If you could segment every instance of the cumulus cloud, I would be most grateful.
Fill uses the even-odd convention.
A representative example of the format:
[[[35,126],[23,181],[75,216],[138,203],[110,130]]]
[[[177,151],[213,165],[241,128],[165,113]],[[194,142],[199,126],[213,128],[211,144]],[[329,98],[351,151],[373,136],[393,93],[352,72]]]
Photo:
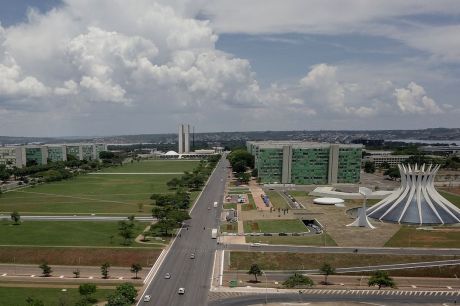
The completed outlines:
[[[401,111],[405,113],[416,114],[438,114],[443,113],[443,111],[432,98],[428,97],[423,87],[419,85],[414,82],[410,82],[406,88],[399,88],[395,89],[394,95],[396,98],[398,107]]]

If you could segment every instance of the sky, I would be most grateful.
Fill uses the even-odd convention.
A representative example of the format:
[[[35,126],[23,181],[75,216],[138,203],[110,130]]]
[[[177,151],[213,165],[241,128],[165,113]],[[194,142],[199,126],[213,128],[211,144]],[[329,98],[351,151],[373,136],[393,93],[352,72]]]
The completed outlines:
[[[460,127],[460,2],[456,0],[377,0],[373,1],[345,0],[20,0],[0,0],[0,136],[86,136],[175,132],[180,122],[192,124],[197,132],[267,130],[288,130],[415,129],[437,127]]]

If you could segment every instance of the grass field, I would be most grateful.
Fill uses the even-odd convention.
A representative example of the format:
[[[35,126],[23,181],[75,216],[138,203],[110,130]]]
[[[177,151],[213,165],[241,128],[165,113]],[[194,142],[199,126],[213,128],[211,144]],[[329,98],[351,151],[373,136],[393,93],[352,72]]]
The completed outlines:
[[[167,189],[166,182],[181,175],[163,175],[82,175],[69,180],[40,185],[33,188],[28,188],[6,193],[0,196],[0,213],[7,213],[15,210],[21,213],[48,214],[82,214],[86,213],[109,214],[149,214],[152,207],[146,204],[151,203],[150,197],[152,193],[172,192]],[[142,172],[135,167],[145,167],[145,172],[152,171],[152,165],[161,166],[162,171],[174,172],[178,169],[190,170],[198,162],[190,161],[143,161],[135,164],[127,164],[121,167],[111,168],[103,170],[109,172]],[[139,212],[139,203],[144,205]],[[199,193],[193,192],[192,199]]]
[[[16,246],[8,247],[2,246],[0,249],[0,262],[12,264],[40,264],[47,261],[50,265],[72,265],[95,266],[99,266],[104,262],[109,262],[112,266],[129,267],[134,263],[140,263],[142,266],[147,267],[152,265],[161,252],[161,249],[141,248],[126,248],[116,247],[112,248],[94,247],[90,248],[78,247],[24,247]]]
[[[290,190],[292,191],[288,191],[288,195],[289,194],[295,198],[296,197],[304,197],[308,196],[308,193],[306,191]]]
[[[460,248],[460,228],[456,227],[438,227],[433,230],[417,230],[416,227],[408,226],[404,226],[384,245],[388,247],[422,247],[445,248]]]
[[[75,305],[81,298],[77,288],[70,288],[63,292],[61,288],[52,288],[10,287],[0,287],[0,305],[17,306],[24,306],[31,305],[26,302],[26,298],[30,297],[41,300],[46,306],[51,305]],[[99,300],[97,301],[103,301],[107,299],[107,296],[115,291],[111,289],[102,289],[98,288],[93,296]],[[60,301],[65,301],[65,304],[59,304]]]
[[[199,163],[199,161],[185,160],[143,160],[143,161],[124,164],[122,167],[114,167],[106,168],[101,171],[103,173],[163,173],[172,172],[174,173],[179,172],[192,171]]]
[[[241,208],[243,211],[254,210],[256,209],[256,206],[254,200],[252,196],[252,194],[247,194],[248,199],[248,203],[247,204],[243,204],[242,203]]]
[[[225,209],[235,209],[236,211],[237,207],[237,204],[235,203],[226,203],[228,204],[224,204],[223,207]]]
[[[0,245],[28,245],[51,246],[120,246],[123,241],[118,234],[118,223],[116,222],[50,221],[28,221],[24,222],[19,225],[13,225],[8,221],[2,221],[0,224]],[[141,233],[147,225],[147,223],[136,223],[135,236]],[[131,246],[150,246],[143,244],[137,244],[135,241]]]
[[[308,229],[300,220],[297,219],[293,220],[266,220],[248,221],[244,221],[244,231],[247,233],[255,232],[272,233],[280,233],[307,232]]]
[[[294,270],[317,269],[325,262],[330,263],[333,267],[338,268],[384,264],[392,264],[444,260],[455,259],[455,256],[434,256],[412,255],[390,255],[380,254],[376,255],[368,254],[338,254],[298,253],[276,252],[232,252],[230,256],[230,269],[247,270],[252,263],[258,263],[263,269],[272,270]]]
[[[220,230],[221,232],[236,233],[238,232],[238,227],[237,223],[224,223],[220,225]]]
[[[438,190],[441,195],[453,204],[460,208],[460,196],[450,193]]]
[[[323,234],[319,235],[297,236],[268,236],[246,237],[246,242],[249,243],[255,243],[253,242],[260,243],[274,244],[289,245],[312,245],[325,246],[323,245],[330,246],[337,246],[334,240],[327,234]]]
[[[276,191],[269,191],[265,194],[267,194],[270,200],[270,201],[275,208],[280,208],[282,209],[289,208],[289,206],[285,199]]]

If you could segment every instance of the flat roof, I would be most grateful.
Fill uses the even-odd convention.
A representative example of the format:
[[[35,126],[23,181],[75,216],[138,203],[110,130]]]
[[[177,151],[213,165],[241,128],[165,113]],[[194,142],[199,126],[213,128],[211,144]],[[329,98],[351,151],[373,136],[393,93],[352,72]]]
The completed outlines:
[[[247,145],[248,144],[254,145],[260,148],[281,148],[284,146],[291,146],[294,148],[328,148],[332,145],[337,145],[342,148],[361,148],[364,146],[361,144],[345,144],[325,143],[321,142],[301,141],[268,141],[247,141]]]

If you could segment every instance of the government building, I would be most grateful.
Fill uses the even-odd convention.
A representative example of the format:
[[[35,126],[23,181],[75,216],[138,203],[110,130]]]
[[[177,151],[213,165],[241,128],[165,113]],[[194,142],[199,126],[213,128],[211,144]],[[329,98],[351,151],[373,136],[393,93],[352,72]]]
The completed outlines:
[[[352,183],[358,183],[360,179],[360,170],[362,154],[362,145],[358,144],[333,144],[298,141],[248,141],[246,144],[248,150],[255,158],[255,169],[257,169],[259,181],[263,183],[300,184],[298,185],[321,184]]]
[[[12,146],[0,147],[0,165],[3,164],[9,167],[14,167],[21,168],[27,165],[33,164],[36,165],[43,165],[49,162],[66,161],[72,157],[79,160],[94,160],[99,159],[99,153],[107,150],[106,144],[91,144],[86,143],[84,144],[60,144],[34,145]]]

